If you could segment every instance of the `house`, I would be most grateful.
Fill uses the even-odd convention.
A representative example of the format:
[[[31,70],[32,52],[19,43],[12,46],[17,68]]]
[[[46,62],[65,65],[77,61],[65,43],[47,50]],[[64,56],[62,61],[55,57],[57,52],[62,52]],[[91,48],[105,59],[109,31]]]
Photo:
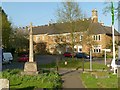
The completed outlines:
[[[41,43],[45,43],[46,49],[49,52],[53,54],[57,53],[58,52],[59,54],[67,51],[71,51],[71,44],[73,39],[74,39],[74,51],[77,52],[89,52],[89,48],[90,49],[88,45],[91,45],[93,53],[96,54],[100,54],[102,53],[102,49],[109,48],[111,47],[112,37],[112,27],[104,26],[104,24],[100,22],[98,22],[98,18],[97,11],[95,8],[93,11],[92,9],[92,17],[88,19],[86,19],[75,21],[75,26],[74,24],[75,29],[73,34],[74,36],[72,39],[71,35],[71,31],[72,32],[69,26],[71,25],[71,24],[67,22],[61,23],[55,23],[41,26],[37,26],[33,27],[33,39],[36,44]],[[120,33],[115,30],[115,40],[117,44],[120,40]],[[42,47],[37,47],[40,48]],[[36,46],[35,47],[36,49]]]

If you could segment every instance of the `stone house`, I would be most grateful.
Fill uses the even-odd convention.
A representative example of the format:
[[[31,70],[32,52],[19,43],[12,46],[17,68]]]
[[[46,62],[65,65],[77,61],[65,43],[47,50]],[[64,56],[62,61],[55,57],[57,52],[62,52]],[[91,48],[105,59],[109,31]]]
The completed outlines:
[[[92,17],[88,19],[86,19],[75,21],[75,29],[73,34],[74,36],[74,51],[77,52],[87,52],[88,54],[90,47],[89,49],[88,43],[88,41],[90,45],[91,43],[92,50],[94,54],[100,54],[102,53],[102,49],[109,48],[111,44],[112,38],[112,27],[104,26],[104,24],[100,22],[98,22],[98,19],[97,10],[94,9],[92,12]],[[72,44],[71,32],[69,28],[68,29],[69,23],[65,22],[66,23],[55,23],[47,25],[41,26],[39,26],[33,27],[33,39],[35,43],[45,43],[46,45],[46,50],[51,53],[54,54],[58,53],[60,54],[69,51],[71,51],[71,42]],[[120,33],[115,30],[115,41],[118,42],[120,41]],[[85,39],[88,38],[90,39]]]

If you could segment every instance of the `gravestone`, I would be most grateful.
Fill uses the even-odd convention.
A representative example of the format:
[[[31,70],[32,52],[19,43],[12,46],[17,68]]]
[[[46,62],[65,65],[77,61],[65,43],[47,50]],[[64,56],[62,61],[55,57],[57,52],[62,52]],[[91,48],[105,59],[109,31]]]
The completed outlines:
[[[9,80],[5,79],[0,79],[0,90],[9,90]]]
[[[33,49],[33,41],[32,28],[32,24],[31,22],[30,29],[29,42],[29,62],[26,62],[24,66],[24,72],[22,72],[22,74],[33,75],[39,74],[38,73],[37,68],[37,64],[38,63],[34,62]]]

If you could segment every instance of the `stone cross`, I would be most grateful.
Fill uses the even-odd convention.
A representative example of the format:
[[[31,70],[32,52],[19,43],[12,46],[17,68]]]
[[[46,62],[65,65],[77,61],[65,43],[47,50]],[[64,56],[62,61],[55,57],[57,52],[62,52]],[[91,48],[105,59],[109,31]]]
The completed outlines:
[[[32,28],[32,23],[30,23],[30,27],[29,38],[29,62],[34,62],[33,57],[33,41]]]

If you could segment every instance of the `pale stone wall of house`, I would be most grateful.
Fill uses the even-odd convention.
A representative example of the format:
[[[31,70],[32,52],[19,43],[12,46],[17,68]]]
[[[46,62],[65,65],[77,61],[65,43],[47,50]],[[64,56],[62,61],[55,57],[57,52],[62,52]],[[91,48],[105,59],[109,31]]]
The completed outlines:
[[[120,42],[120,36],[115,36],[115,40],[117,43]]]
[[[35,40],[37,39],[35,38],[39,37],[39,41],[47,42],[46,43],[46,50],[50,51],[52,53],[57,50],[56,47],[58,43],[60,43],[58,39],[61,38],[63,38],[60,40],[62,40],[61,44],[64,43],[71,43],[72,40],[70,34],[68,35],[59,36],[58,34],[58,36],[54,34],[55,35],[49,35],[43,34],[41,35],[35,35],[34,34],[33,39],[35,42],[39,42]],[[109,36],[105,34],[100,34],[101,38],[101,40],[96,41],[98,45],[101,45],[101,49],[107,48],[105,47],[107,46],[111,43],[112,39],[112,36]],[[78,46],[80,46],[80,35],[76,35],[76,40],[75,41],[79,43],[75,44],[77,47],[76,49],[78,50]],[[89,48],[85,45],[82,46],[82,51],[85,52],[89,52]],[[120,40],[120,36],[119,39],[117,35],[117,37],[115,36],[116,41],[119,41]],[[64,52],[67,50],[62,50]]]
[[[110,44],[112,39],[110,38],[112,37],[105,34],[101,34],[101,40],[96,42],[99,44],[97,45],[101,45],[101,48],[104,49],[105,49],[108,44]]]
[[[33,41],[36,42],[36,35],[33,35]]]

